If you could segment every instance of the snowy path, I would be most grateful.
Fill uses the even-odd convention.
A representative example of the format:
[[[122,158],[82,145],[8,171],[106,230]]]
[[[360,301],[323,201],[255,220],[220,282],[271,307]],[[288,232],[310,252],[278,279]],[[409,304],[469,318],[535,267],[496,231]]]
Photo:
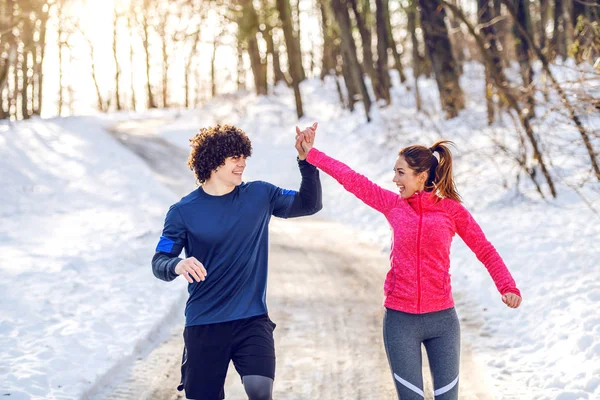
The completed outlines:
[[[271,224],[271,245],[268,301],[271,317],[278,325],[275,334],[277,357],[277,374],[274,391],[275,399],[395,399],[395,394],[382,342],[381,325],[383,309],[381,305],[383,281],[388,265],[387,256],[374,246],[360,241],[357,234],[345,226],[312,217],[287,221],[274,219]],[[90,398],[133,399],[175,399],[183,397],[174,389],[178,381],[180,357],[182,346],[181,334],[183,326],[175,326],[169,339],[143,359],[137,361],[128,377],[111,389],[110,393],[99,393]],[[184,152],[166,143],[151,133],[162,121],[142,121],[119,126],[115,136],[146,161],[165,183],[179,195],[189,191]],[[467,345],[463,343],[461,375],[461,399],[494,399],[489,394],[479,367],[475,363]],[[227,399],[246,399],[236,371],[230,367],[226,385]],[[476,328],[477,322],[461,315],[463,330]]]

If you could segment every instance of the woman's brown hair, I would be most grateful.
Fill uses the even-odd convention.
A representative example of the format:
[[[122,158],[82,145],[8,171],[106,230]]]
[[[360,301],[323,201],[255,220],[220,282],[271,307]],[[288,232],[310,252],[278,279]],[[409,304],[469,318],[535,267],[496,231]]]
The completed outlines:
[[[410,167],[417,174],[426,171],[428,172],[428,177],[425,184],[425,191],[435,191],[438,196],[455,200],[461,202],[462,200],[459,195],[454,182],[452,174],[452,156],[448,145],[453,145],[453,142],[446,140],[439,140],[432,146],[428,148],[421,145],[415,145],[404,148],[399,152],[399,156],[402,156]],[[439,155],[439,162],[434,154],[436,151]]]

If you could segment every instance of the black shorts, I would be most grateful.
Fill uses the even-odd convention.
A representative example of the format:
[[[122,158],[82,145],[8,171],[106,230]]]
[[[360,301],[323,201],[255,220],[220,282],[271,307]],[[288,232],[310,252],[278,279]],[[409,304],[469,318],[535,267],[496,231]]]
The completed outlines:
[[[232,360],[237,371],[242,378],[248,375],[259,375],[274,379],[275,373],[275,355],[273,333],[276,326],[266,314],[248,318],[220,323],[185,327],[183,335],[185,345],[182,360],[181,372],[182,376],[178,391],[185,390],[186,398],[202,400],[217,400],[224,399],[224,384],[230,360]]]

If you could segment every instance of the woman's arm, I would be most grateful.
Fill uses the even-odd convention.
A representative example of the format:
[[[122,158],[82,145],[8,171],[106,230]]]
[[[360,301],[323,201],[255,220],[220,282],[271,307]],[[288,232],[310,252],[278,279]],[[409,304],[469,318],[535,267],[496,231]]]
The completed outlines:
[[[312,147],[308,152],[306,160],[341,183],[346,190],[353,194],[367,205],[385,214],[391,209],[399,203],[400,196],[394,192],[384,189],[372,182],[364,176],[356,172],[345,164],[328,156],[324,153]]]
[[[456,201],[448,200],[452,205],[452,212],[457,232],[467,245],[484,265],[492,278],[498,290],[503,296],[503,301],[508,305],[516,309],[520,303],[521,294],[511,274],[497,251],[492,244],[488,241],[479,225],[465,207]],[[515,299],[511,294],[517,295],[520,299]]]

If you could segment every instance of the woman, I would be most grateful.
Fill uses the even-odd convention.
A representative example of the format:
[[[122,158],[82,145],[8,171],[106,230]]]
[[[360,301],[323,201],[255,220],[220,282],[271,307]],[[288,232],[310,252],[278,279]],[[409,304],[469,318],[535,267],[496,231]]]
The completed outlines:
[[[459,360],[460,354],[460,328],[452,297],[450,281],[450,247],[453,235],[457,232],[487,269],[507,306],[517,309],[521,302],[520,294],[511,275],[499,255],[470,214],[462,205],[452,177],[452,158],[446,141],[439,141],[429,148],[418,145],[410,146],[401,150],[394,166],[394,182],[398,188],[399,194],[382,188],[342,163],[313,148],[316,125],[302,132],[297,128],[297,140],[301,140],[309,162],[334,178],[366,204],[382,213],[391,225],[393,237],[390,257],[391,267],[385,281],[385,315],[383,323],[384,343],[399,399],[424,399],[422,376],[421,343],[426,347],[433,380],[435,399],[458,399]]]

